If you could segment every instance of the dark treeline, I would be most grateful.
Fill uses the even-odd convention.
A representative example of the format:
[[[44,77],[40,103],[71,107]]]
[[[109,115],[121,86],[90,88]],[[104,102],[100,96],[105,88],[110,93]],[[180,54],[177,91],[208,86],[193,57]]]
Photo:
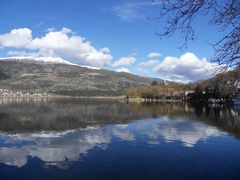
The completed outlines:
[[[209,99],[213,99],[224,102],[228,101],[232,101],[232,100],[237,94],[239,90],[240,76],[240,70],[239,68],[234,70],[219,74],[213,78],[203,81],[196,83],[195,89],[195,93],[189,94],[189,99],[192,101],[208,101]]]
[[[234,70],[219,74],[214,77],[210,79],[187,84],[172,82],[168,82],[159,84],[155,82],[152,83],[151,86],[144,86],[126,89],[125,94],[127,97],[134,98],[154,99],[155,100],[187,100],[195,102],[203,102],[208,101],[212,99],[223,102],[230,101],[235,97],[239,90],[240,76],[240,68]]]
[[[193,92],[193,85],[189,84],[189,85],[172,82],[167,82],[163,84],[156,84],[154,81],[151,86],[143,86],[132,88],[126,89],[125,91],[125,95],[129,97],[135,98],[154,99],[164,99],[168,100],[173,99],[181,99],[185,97],[188,91],[189,92]]]

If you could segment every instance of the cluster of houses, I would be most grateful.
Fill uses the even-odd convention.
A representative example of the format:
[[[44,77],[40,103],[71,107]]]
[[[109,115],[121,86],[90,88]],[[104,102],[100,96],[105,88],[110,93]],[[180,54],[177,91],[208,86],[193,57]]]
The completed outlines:
[[[0,97],[46,97],[49,95],[45,92],[41,93],[31,93],[27,92],[13,91],[5,89],[0,89]]]

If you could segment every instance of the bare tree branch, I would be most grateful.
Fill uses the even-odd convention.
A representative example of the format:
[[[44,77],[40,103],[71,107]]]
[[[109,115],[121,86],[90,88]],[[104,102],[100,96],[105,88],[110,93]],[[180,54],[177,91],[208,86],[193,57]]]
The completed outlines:
[[[230,67],[240,67],[240,0],[176,0],[151,0],[154,2],[158,2],[160,9],[160,13],[155,17],[148,18],[151,20],[166,20],[166,25],[164,30],[156,33],[160,38],[172,36],[176,31],[180,31],[183,36],[184,44],[180,47],[187,48],[188,42],[195,39],[194,29],[192,25],[195,18],[200,14],[210,17],[208,23],[214,25],[218,26],[219,30],[223,35],[223,37],[213,44],[212,44],[215,51],[212,61],[217,63],[221,65],[226,64]]]

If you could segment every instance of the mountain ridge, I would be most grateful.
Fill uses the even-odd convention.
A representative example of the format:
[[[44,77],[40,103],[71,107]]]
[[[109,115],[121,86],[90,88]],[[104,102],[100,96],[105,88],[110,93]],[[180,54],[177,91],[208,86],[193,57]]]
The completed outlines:
[[[34,92],[43,92],[52,93],[58,95],[83,96],[109,96],[122,95],[125,89],[130,87],[134,87],[144,85],[148,85],[155,81],[162,83],[163,81],[162,79],[143,77],[123,72],[117,72],[104,69],[97,69],[85,67],[80,66],[73,64],[50,62],[45,62],[28,59],[21,59],[0,58],[0,89],[8,89],[13,91]]]

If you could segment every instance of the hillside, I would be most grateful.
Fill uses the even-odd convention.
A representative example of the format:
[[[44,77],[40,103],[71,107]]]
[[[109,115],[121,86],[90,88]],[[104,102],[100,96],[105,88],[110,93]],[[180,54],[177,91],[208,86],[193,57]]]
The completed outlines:
[[[111,95],[122,95],[125,88],[134,87],[142,85],[148,85],[154,81],[163,82],[159,79],[142,77],[134,75],[128,73],[111,71],[102,69],[96,69],[84,67],[64,62],[58,62],[43,60],[41,61],[33,59],[5,59],[1,58],[0,61],[0,89],[6,89],[14,91],[31,92],[46,92],[61,95],[86,96]]]

